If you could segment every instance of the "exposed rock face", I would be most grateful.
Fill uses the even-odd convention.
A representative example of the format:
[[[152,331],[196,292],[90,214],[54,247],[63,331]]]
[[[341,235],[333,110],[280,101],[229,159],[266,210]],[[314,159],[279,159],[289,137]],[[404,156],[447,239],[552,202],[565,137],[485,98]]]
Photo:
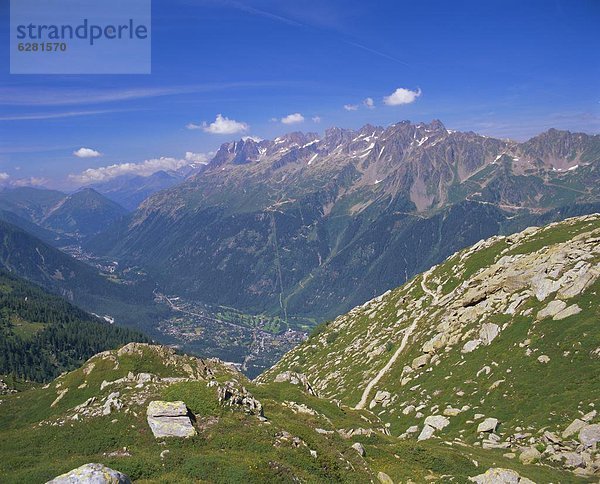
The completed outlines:
[[[191,422],[187,408],[184,402],[180,401],[173,402],[157,401],[153,401],[148,405],[147,412],[147,421],[153,433],[156,438],[171,437],[177,437],[181,438],[190,437],[196,435],[196,431]]]
[[[317,392],[314,390],[307,377],[303,374],[291,371],[287,371],[277,375],[274,380],[276,382],[290,382],[291,384],[298,385],[304,387],[305,391],[310,394],[314,396],[318,396]]]
[[[470,477],[469,480],[478,484],[536,484],[527,478],[521,476],[515,471],[509,469],[497,468],[490,468],[483,474],[474,477]]]
[[[122,473],[97,463],[89,463],[57,477],[46,484],[131,484],[130,478]]]
[[[228,381],[223,385],[218,387],[218,397],[220,403],[240,407],[247,413],[261,417],[264,416],[262,404],[244,387],[233,381]]]

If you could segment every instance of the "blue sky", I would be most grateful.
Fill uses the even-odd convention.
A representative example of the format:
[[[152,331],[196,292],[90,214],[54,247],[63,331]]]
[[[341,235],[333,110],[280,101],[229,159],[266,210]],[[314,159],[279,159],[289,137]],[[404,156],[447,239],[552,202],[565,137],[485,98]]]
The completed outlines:
[[[166,164],[216,150],[221,143],[247,135],[269,138],[293,130],[320,132],[332,125],[355,128],[367,123],[386,125],[402,120],[427,121],[438,117],[449,128],[523,140],[551,127],[595,133],[600,132],[600,5],[597,0],[376,1],[332,0],[276,1],[154,0],[152,14],[152,75],[80,76],[10,75],[7,48],[0,51],[0,175],[12,182],[33,177],[50,186],[67,188],[81,178],[67,178],[93,168],[167,158]],[[2,42],[8,43],[8,1],[0,0]],[[231,121],[214,124],[219,114]],[[290,124],[281,122],[287,115],[300,113],[289,118]],[[363,104],[370,97],[374,106]],[[147,166],[162,166],[158,160]],[[117,170],[91,173],[121,173]]]

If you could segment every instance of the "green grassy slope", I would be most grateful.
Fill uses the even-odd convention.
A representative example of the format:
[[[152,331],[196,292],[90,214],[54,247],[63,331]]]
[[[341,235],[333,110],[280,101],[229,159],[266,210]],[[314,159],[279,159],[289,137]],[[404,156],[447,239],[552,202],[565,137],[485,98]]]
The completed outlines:
[[[465,449],[432,442],[417,443],[404,441],[385,434],[382,421],[368,410],[355,410],[309,394],[304,388],[287,382],[256,385],[217,361],[175,355],[171,350],[155,346],[129,345],[122,350],[103,353],[92,358],[80,369],[62,376],[46,387],[0,398],[0,472],[2,483],[41,482],[88,462],[99,462],[125,473],[137,482],[362,482],[375,482],[378,472],[385,472],[396,480],[423,482],[453,475],[454,482],[462,482],[494,465],[512,466],[521,473],[542,482],[553,480],[568,482],[568,475],[552,470],[514,464],[501,457],[491,456],[479,449]],[[184,440],[154,438],[146,421],[147,402],[156,399],[174,401],[183,400],[195,416],[197,436]],[[266,422],[237,408],[220,404],[216,388],[227,380],[246,387],[263,405]],[[106,399],[112,392],[119,392],[118,399],[123,407],[106,415],[99,414]],[[137,375],[144,372],[152,373],[152,381],[140,384]],[[367,452],[363,458],[351,445],[361,442]],[[95,396],[95,401],[77,408]]]
[[[305,373],[322,395],[340,400],[348,405],[369,408],[389,425],[392,435],[415,440],[423,428],[426,416],[447,414],[449,425],[436,433],[434,438],[476,447],[489,444],[477,428],[483,417],[495,417],[501,422],[497,430],[503,449],[489,450],[491,454],[519,453],[531,444],[543,448],[548,443],[543,431],[552,431],[559,435],[572,421],[594,410],[600,400],[600,334],[598,330],[600,278],[600,216],[593,214],[507,237],[495,237],[459,253],[401,287],[370,301],[320,328],[307,342],[284,356],[280,363],[259,378],[260,382],[271,381],[280,371],[291,370]],[[551,303],[580,311],[569,316],[545,317],[541,312]],[[490,342],[486,338],[485,329],[498,333]],[[554,465],[550,454],[541,456],[547,464]],[[418,432],[405,434],[411,426],[418,426]]]

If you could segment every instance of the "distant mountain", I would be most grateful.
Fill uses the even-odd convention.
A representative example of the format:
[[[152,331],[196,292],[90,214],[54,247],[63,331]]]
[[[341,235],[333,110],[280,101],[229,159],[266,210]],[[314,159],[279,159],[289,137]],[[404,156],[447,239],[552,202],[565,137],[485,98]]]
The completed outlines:
[[[47,227],[59,233],[74,234],[82,237],[86,237],[97,234],[127,214],[124,208],[92,189],[86,188],[66,197],[44,215],[42,222],[43,226]]]
[[[0,190],[0,210],[12,213],[19,218],[5,219],[33,233],[24,223],[37,225],[41,230],[36,230],[37,236],[46,231],[54,232],[55,236],[52,241],[56,245],[97,234],[127,214],[124,208],[92,189],[83,189],[71,195],[67,195],[57,191],[25,187]],[[44,236],[44,240],[48,241],[52,238]]]
[[[171,187],[181,182],[185,178],[183,174],[173,172],[159,171],[149,176],[121,176],[105,182],[94,184],[91,187],[128,210],[133,211],[147,198],[151,195],[157,192]]]
[[[140,327],[146,323],[153,321],[154,309],[152,291],[155,285],[142,279],[136,284],[126,283],[114,277],[110,279],[107,274],[103,275],[98,268],[77,260],[19,228],[4,221],[0,221],[0,267],[17,276],[39,285],[88,311],[113,318],[116,322]]]
[[[551,130],[524,143],[447,130],[440,121],[416,124],[404,121],[385,128],[368,125],[356,131],[337,128],[328,129],[324,134],[295,132],[272,140],[244,139],[223,144],[205,169],[182,183],[149,197],[131,217],[88,243],[90,250],[144,267],[165,291],[196,300],[230,306],[253,312],[267,311],[284,318],[291,315],[319,319],[333,317],[425,270],[457,250],[492,235],[521,229],[541,216],[546,222],[592,211],[600,199],[600,136]]]
[[[553,479],[538,477],[534,482],[589,482],[597,480],[599,465],[600,418],[596,407],[600,397],[600,334],[598,330],[600,278],[600,214],[573,218],[543,227],[532,227],[508,237],[492,237],[458,253],[400,287],[390,290],[317,328],[309,338],[258,379],[261,384],[275,383],[290,372],[303,373],[319,395],[356,410],[367,409],[380,418],[393,437],[418,445],[424,441],[439,442],[466,453],[477,447],[494,459],[517,457],[532,475],[536,468],[569,470],[574,476]],[[493,478],[476,482],[519,482]]]
[[[0,375],[18,380],[49,381],[65,371],[73,370],[91,356],[101,351],[112,349],[133,341],[148,342],[148,338],[137,332],[109,324],[73,306],[63,299],[45,292],[40,287],[15,277],[0,269]]]

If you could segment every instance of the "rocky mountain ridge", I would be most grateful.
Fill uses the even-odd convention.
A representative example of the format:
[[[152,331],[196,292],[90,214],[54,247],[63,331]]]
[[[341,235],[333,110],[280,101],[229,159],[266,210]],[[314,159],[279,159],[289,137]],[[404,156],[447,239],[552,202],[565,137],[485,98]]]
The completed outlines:
[[[209,164],[183,183],[149,197],[130,218],[89,243],[88,250],[144,267],[165,291],[208,303],[233,307],[252,313],[266,312],[284,319],[293,317],[319,321],[339,314],[401,283],[482,238],[564,218],[566,209],[572,216],[596,211],[600,201],[599,184],[600,136],[551,130],[522,144],[473,134],[449,131],[439,121],[415,124],[405,121],[385,128],[368,125],[359,130],[329,129],[324,134],[295,132],[272,140],[243,139],[223,144]]]

